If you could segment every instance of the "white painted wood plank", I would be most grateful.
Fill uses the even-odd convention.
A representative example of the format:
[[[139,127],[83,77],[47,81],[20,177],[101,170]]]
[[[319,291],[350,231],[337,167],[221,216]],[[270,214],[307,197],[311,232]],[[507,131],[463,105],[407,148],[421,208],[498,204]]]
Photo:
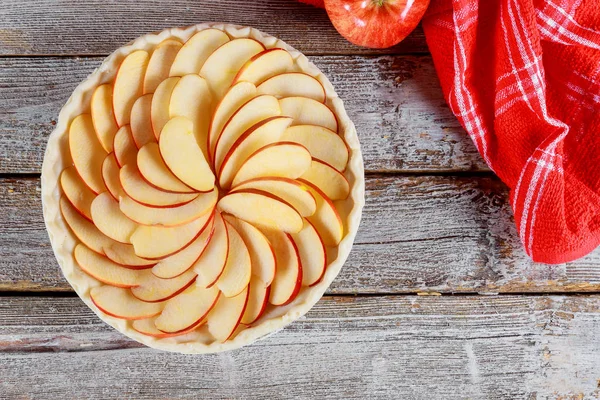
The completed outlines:
[[[595,335],[600,327],[600,296],[442,296],[392,296],[393,297],[326,297],[305,317],[277,333],[246,348],[216,355],[190,356],[160,352],[138,346],[98,320],[77,298],[0,298],[0,393],[10,398],[62,399],[67,398],[219,398],[426,399],[594,399],[599,397],[600,345]]]

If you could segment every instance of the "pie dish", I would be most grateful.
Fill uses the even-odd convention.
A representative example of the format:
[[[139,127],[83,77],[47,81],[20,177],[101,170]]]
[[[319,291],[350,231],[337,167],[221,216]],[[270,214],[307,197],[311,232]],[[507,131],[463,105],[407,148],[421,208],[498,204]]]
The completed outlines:
[[[42,170],[42,201],[45,222],[56,257],[65,277],[84,302],[103,320],[127,336],[153,348],[184,353],[211,353],[240,347],[276,331],[306,313],[316,303],[339,272],[350,251],[360,221],[364,198],[364,170],[357,133],[331,83],[305,56],[283,42],[252,28],[223,24],[203,24],[145,35],[112,53],[74,92],[60,112],[58,123],[48,142]]]

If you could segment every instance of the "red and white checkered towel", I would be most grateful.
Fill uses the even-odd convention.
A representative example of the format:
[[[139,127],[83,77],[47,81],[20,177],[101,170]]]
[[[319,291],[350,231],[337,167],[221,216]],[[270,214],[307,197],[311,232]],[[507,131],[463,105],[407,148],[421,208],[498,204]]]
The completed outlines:
[[[511,188],[511,202],[519,235],[526,251],[536,262],[559,263],[576,259],[595,249],[600,243],[600,3],[596,0],[496,0],[484,1],[462,0],[433,0],[422,23],[447,102],[466,130],[490,168]]]

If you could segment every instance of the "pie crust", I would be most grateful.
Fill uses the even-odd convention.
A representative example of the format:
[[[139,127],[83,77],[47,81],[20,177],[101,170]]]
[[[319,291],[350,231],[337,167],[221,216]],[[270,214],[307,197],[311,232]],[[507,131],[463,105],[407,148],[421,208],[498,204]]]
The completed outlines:
[[[350,252],[360,222],[364,199],[364,167],[357,133],[332,85],[322,72],[301,53],[282,41],[252,28],[220,23],[211,23],[182,28],[167,29],[159,33],[147,34],[120,48],[106,58],[100,67],[96,70],[76,88],[60,112],[58,122],[48,141],[43,164],[41,180],[43,215],[53,250],[64,275],[81,299],[104,321],[125,335],[152,348],[182,353],[211,353],[239,348],[277,331],[305,314],[321,297],[340,271]],[[132,328],[132,321],[112,317],[99,310],[93,303],[90,296],[91,289],[104,284],[84,273],[78,266],[72,253],[78,241],[64,221],[59,206],[62,190],[59,183],[61,171],[72,164],[68,141],[68,129],[72,120],[88,109],[94,89],[104,83],[113,81],[118,67],[125,56],[136,50],[152,51],[158,44],[167,39],[174,38],[184,42],[197,32],[209,28],[214,28],[224,31],[232,38],[253,38],[268,48],[283,48],[289,52],[301,71],[318,79],[325,89],[327,104],[334,112],[338,119],[338,133],[344,140],[349,150],[348,164],[344,173],[350,184],[350,195],[346,200],[335,202],[344,224],[344,237],[332,254],[328,254],[329,263],[320,282],[313,286],[301,288],[300,293],[291,303],[268,310],[256,323],[242,331],[233,338],[222,343],[215,340],[207,331],[205,326],[185,335],[160,339],[142,334]]]

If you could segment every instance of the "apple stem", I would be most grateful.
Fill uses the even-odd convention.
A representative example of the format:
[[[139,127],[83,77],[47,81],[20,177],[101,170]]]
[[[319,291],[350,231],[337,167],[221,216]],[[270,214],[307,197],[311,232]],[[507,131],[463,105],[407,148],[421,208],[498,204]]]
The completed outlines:
[[[385,1],[386,0],[373,0],[371,1],[375,4],[373,5],[380,7],[384,5]]]

